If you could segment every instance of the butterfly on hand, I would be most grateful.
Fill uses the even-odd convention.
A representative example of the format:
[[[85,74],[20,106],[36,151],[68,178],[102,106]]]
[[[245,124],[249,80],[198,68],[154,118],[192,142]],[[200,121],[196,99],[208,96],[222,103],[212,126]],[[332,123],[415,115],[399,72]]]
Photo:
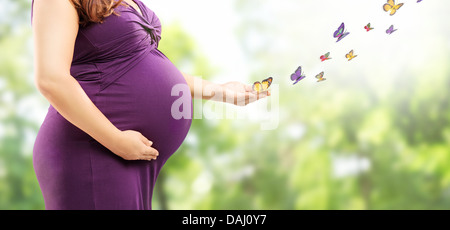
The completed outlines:
[[[350,33],[345,31],[345,26],[343,22],[339,27],[334,33],[334,35],[333,33],[334,38],[338,38],[336,42],[338,42],[348,35]]]
[[[265,79],[261,82],[258,81],[253,84],[252,89],[258,93],[264,92],[264,91],[268,90],[268,89],[272,83],[273,79],[274,78],[270,77],[266,79]]]
[[[375,28],[371,28],[371,24],[369,23],[364,27],[368,33],[369,31],[374,29]]]
[[[386,4],[383,5],[383,7],[384,11],[389,12],[390,10],[390,14],[391,16],[395,14],[397,10],[398,10],[405,4],[401,3],[396,5],[395,2],[395,0],[388,0]]]
[[[348,54],[347,53],[345,57],[349,60],[347,61],[349,61],[358,56],[353,54],[354,52],[352,49]]]
[[[395,27],[393,26],[392,24],[386,31],[387,34],[389,35],[396,31],[398,30],[393,28]]]
[[[302,68],[303,67],[299,66],[296,71],[292,74],[291,75],[291,80],[293,81],[293,85],[297,84],[300,80],[304,79],[307,76],[302,75]]]
[[[320,56],[321,61],[323,62],[323,61],[331,59],[331,57],[329,57],[330,53],[330,52],[329,52],[325,54]]]
[[[322,70],[322,72],[316,75],[315,78],[319,80],[316,82],[320,82],[326,80],[326,78],[324,78],[324,73]]]

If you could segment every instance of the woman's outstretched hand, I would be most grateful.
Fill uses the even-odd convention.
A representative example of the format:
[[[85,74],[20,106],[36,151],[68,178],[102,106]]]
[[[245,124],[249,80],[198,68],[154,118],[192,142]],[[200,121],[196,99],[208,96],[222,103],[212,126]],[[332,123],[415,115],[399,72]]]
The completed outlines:
[[[222,84],[221,84],[223,95],[223,102],[225,102],[233,104],[239,106],[245,106],[260,99],[270,96],[270,91],[266,91],[261,93],[258,93],[252,89],[252,86],[244,84],[240,82],[230,82]]]
[[[159,154],[157,150],[151,147],[153,143],[137,131],[128,130],[126,131],[122,131],[117,138],[117,140],[112,149],[110,149],[112,152],[126,160],[149,160],[147,161],[155,160]]]

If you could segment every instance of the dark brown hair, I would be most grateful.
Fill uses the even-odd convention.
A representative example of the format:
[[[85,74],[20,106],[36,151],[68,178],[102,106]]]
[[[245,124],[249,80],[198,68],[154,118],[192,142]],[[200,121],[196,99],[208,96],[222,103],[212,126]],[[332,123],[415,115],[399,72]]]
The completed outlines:
[[[114,10],[117,6],[122,5],[126,5],[120,0],[70,0],[74,6],[77,11],[79,18],[79,25],[85,26],[91,23],[102,23],[104,19],[112,14],[119,15]]]

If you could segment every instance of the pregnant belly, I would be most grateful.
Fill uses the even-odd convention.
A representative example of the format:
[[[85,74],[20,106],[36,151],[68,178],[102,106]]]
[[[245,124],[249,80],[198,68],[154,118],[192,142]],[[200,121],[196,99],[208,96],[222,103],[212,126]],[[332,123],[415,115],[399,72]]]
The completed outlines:
[[[125,74],[101,91],[94,97],[94,101],[97,106],[115,126],[121,130],[133,130],[138,131],[154,143],[153,146],[162,154],[171,154],[177,150],[185,138],[191,125],[192,109],[192,104],[190,92],[185,90],[182,95],[177,93],[177,96],[172,96],[172,88],[177,85],[184,85],[183,89],[188,89],[184,78],[177,68],[158,50],[153,50],[141,61]],[[189,109],[190,114],[189,118],[176,119],[172,116],[172,107],[175,101],[180,102],[181,99],[185,106],[179,109]]]

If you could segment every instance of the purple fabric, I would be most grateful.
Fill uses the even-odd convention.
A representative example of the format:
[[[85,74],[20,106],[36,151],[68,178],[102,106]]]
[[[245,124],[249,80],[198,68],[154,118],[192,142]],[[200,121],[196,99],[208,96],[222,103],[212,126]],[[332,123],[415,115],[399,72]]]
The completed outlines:
[[[80,27],[75,45],[71,73],[94,103],[116,127],[122,130],[137,130],[154,143],[153,147],[161,153],[156,161],[126,161],[113,153],[66,120],[51,106],[36,138],[33,153],[33,164],[44,198],[46,209],[151,209],[152,194],[157,177],[162,167],[168,159],[180,146],[187,134],[191,124],[191,119],[174,119],[171,114],[172,103],[181,98],[171,96],[172,87],[177,84],[186,84],[184,77],[165,55],[157,49],[161,34],[161,25],[156,15],[139,0],[135,0],[144,16],[130,6],[119,6],[116,10],[121,16],[111,15],[101,24],[92,24],[86,27]],[[183,103],[189,103],[192,108],[191,94],[182,96],[189,99]]]

